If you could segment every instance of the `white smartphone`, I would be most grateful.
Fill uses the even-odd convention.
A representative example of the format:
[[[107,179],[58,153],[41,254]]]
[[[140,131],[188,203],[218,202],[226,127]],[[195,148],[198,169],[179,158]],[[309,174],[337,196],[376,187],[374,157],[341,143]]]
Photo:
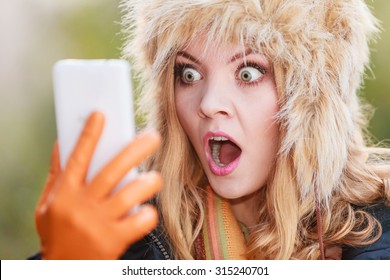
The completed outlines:
[[[101,111],[105,116],[105,125],[92,159],[89,168],[86,180],[90,181],[118,152],[128,144],[135,134],[132,87],[129,63],[123,60],[83,60],[70,59],[58,61],[53,68],[54,100],[61,168],[65,167],[69,157],[76,144],[86,120],[92,111]],[[133,178],[137,172],[135,168],[118,184],[117,188],[122,186]]]

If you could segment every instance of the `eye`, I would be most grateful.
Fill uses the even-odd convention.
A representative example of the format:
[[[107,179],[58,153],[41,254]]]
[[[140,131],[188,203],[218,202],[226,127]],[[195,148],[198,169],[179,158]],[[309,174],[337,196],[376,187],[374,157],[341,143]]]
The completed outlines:
[[[264,73],[265,72],[261,70],[263,69],[257,69],[256,67],[252,66],[245,66],[241,68],[238,73],[237,78],[238,79],[245,83],[250,83],[255,81],[259,79]]]
[[[201,75],[198,71],[193,68],[187,67],[188,68],[183,68],[182,71],[181,76],[181,80],[185,83],[190,84],[195,82],[201,80],[202,76]]]

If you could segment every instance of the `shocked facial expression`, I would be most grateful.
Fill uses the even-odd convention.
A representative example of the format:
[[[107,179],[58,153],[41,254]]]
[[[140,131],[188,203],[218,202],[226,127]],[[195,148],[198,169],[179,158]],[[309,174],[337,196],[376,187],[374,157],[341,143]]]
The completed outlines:
[[[249,49],[245,50],[239,46],[217,47],[205,53],[203,43],[196,42],[178,53],[175,62],[175,102],[178,118],[184,130],[188,136],[199,158],[211,186],[216,193],[228,199],[242,198],[255,192],[265,185],[274,164],[279,143],[279,128],[274,118],[279,109],[277,98],[277,93],[271,65],[264,56]]]

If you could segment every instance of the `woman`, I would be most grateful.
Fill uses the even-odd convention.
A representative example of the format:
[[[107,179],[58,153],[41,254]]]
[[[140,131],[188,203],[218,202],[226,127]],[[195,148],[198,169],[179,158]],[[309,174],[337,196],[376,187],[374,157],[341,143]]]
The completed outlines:
[[[241,259],[390,258],[389,206],[390,190],[388,178],[390,169],[378,156],[389,154],[387,150],[367,148],[362,134],[367,124],[363,106],[357,96],[369,58],[368,42],[377,32],[377,22],[362,0],[230,1],[164,1],[152,0],[147,1],[122,1],[126,14],[123,21],[130,37],[123,51],[139,72],[143,98],[141,103],[148,125],[156,128],[161,136],[161,149],[145,163],[146,170],[157,170],[161,175],[164,187],[153,202],[160,216],[159,227],[139,242],[132,244],[156,224],[156,212],[147,206],[131,217],[124,215],[132,205],[149,198],[160,188],[160,177],[153,172],[142,177],[116,195],[108,195],[111,188],[129,168],[139,163],[158,146],[158,137],[153,134],[141,136],[91,182],[92,186],[85,191],[83,178],[103,123],[100,114],[93,115],[75,151],[69,167],[50,176],[47,189],[37,209],[37,223],[42,243],[42,256],[48,258],[117,258],[131,245],[122,258]],[[79,200],[72,215],[65,206]],[[73,192],[68,190],[67,184],[77,185]],[[78,251],[76,243],[84,249]]]

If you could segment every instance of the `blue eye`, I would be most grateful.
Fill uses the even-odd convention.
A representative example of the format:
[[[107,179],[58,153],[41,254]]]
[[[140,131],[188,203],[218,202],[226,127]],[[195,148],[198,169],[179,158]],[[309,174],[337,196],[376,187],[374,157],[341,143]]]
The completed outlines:
[[[249,83],[255,81],[260,78],[263,74],[260,70],[255,68],[255,67],[250,66],[246,66],[246,67],[241,68],[238,73],[238,79],[246,83]]]
[[[181,79],[184,83],[188,83],[188,84],[201,80],[202,77],[200,73],[194,69],[192,68],[184,68],[182,71],[181,75]]]

